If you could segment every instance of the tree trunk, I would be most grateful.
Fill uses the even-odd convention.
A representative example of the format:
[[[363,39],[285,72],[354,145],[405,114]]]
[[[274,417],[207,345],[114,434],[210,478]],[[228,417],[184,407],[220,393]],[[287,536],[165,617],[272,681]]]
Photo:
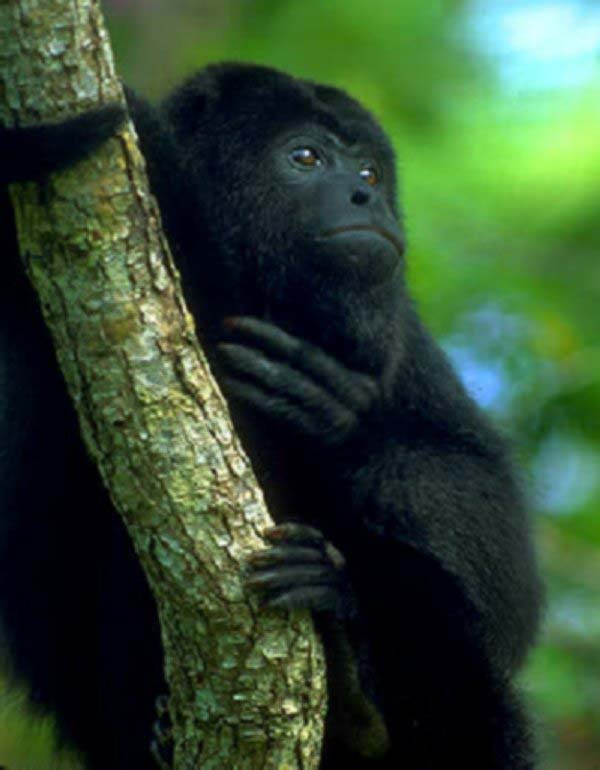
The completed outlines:
[[[16,185],[11,189],[23,260],[35,288],[54,339],[59,362],[79,415],[83,437],[127,526],[156,598],[161,622],[176,748],[175,768],[317,768],[325,697],[323,662],[307,614],[261,614],[243,594],[239,578],[241,557],[261,544],[260,531],[269,523],[262,497],[231,427],[225,404],[210,375],[181,294],[178,276],[162,234],[155,200],[149,195],[142,159],[130,124],[91,158],[41,184]],[[123,98],[98,3],[93,0],[0,0],[0,120],[8,127],[54,121]]]

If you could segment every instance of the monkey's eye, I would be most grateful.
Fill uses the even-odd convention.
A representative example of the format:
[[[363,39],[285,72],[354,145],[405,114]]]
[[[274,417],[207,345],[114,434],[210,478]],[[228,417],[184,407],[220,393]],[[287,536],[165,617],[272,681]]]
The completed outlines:
[[[289,157],[294,164],[305,169],[311,169],[322,165],[322,161],[317,151],[310,147],[306,146],[296,148],[291,152]]]
[[[378,170],[373,166],[368,164],[362,167],[359,173],[360,176],[365,182],[371,186],[375,186],[380,182]]]

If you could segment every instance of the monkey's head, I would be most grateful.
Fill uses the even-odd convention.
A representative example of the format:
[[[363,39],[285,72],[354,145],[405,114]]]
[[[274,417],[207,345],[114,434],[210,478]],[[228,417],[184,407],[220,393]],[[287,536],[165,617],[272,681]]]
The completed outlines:
[[[381,127],[360,104],[338,89],[294,78],[272,69],[250,65],[226,64],[211,66],[189,80],[166,101],[164,109],[181,155],[182,169],[198,225],[197,247],[200,260],[203,248],[211,251],[211,292],[231,301],[231,311],[270,317],[323,342],[324,325],[353,336],[351,327],[365,323],[363,316],[388,310],[403,270],[404,237],[396,202],[396,179],[393,149]],[[207,282],[205,259],[198,280]],[[188,267],[195,284],[193,264]]]

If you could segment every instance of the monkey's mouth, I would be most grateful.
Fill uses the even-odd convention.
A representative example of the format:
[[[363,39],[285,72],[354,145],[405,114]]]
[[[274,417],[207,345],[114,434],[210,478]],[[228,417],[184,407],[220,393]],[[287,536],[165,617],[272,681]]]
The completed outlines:
[[[334,228],[323,233],[323,238],[329,238],[344,234],[353,234],[359,232],[374,233],[390,242],[400,256],[405,252],[405,247],[400,237],[389,230],[376,225],[347,225]]]

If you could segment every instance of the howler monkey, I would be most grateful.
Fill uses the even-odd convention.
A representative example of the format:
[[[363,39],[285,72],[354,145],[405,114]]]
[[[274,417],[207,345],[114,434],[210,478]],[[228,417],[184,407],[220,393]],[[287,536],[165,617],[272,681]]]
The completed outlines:
[[[324,768],[398,768],[404,770],[530,770],[534,764],[529,728],[513,681],[536,632],[540,593],[526,513],[507,447],[465,391],[443,353],[424,328],[405,287],[403,227],[397,207],[394,154],[383,130],[363,107],[341,91],[258,66],[230,64],[210,66],[179,87],[156,109],[128,91],[128,102],[199,333],[278,526],[268,536],[268,547],[250,561],[246,583],[271,608],[310,607],[324,642],[328,667],[329,708],[322,762]],[[158,624],[153,602],[126,533],[86,456],[37,306],[18,264],[10,220],[5,220],[0,268],[0,417],[2,478],[0,482],[0,617],[14,672],[29,686],[33,703],[56,715],[61,734],[82,752],[92,770],[152,769],[150,748],[155,696],[165,691]],[[62,124],[1,133],[4,183],[35,177],[78,159],[115,130],[122,116],[112,107]]]

